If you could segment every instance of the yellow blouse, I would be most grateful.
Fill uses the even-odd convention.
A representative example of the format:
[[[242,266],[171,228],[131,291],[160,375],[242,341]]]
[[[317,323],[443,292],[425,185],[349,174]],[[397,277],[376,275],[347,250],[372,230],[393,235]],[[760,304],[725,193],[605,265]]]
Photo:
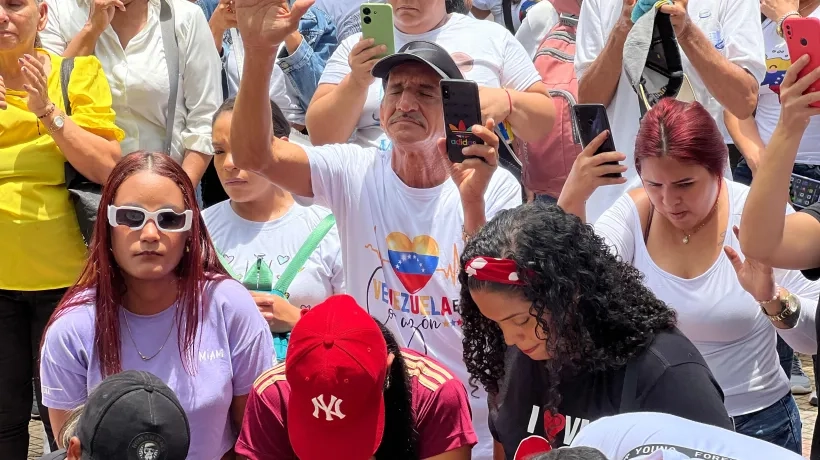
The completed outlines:
[[[8,90],[6,96],[8,108],[0,111],[0,289],[30,291],[64,288],[73,284],[79,275],[86,258],[86,250],[65,184],[65,158],[45,127],[27,107],[27,92]],[[110,88],[97,57],[76,57],[68,89],[73,114],[70,118],[82,128],[106,138],[121,141],[125,133],[115,125]],[[39,53],[48,54],[51,61],[48,90],[51,101],[60,109],[64,108],[60,79],[61,57],[38,48]]]

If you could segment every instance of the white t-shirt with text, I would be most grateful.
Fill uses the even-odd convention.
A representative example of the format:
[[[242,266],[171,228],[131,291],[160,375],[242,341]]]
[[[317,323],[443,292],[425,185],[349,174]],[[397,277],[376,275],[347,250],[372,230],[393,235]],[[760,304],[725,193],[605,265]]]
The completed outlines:
[[[595,224],[595,232],[602,236],[613,252],[642,272],[645,285],[660,299],[676,311],[679,328],[699,350],[725,394],[725,405],[730,416],[746,415],[768,407],[790,393],[789,383],[779,364],[776,351],[776,334],[780,334],[797,351],[813,353],[816,349],[816,333],[814,327],[814,308],[803,308],[797,326],[788,330],[777,330],[763,313],[752,295],[744,290],[728,257],[721,251],[716,261],[703,273],[691,279],[681,278],[665,271],[654,262],[646,247],[637,207],[630,196],[624,194]],[[731,247],[743,258],[739,242],[731,227],[739,226],[749,188],[743,184],[727,181],[729,196],[729,220],[722,245]],[[820,287],[820,282],[809,281],[797,270],[775,270],[775,276],[779,285],[801,298],[802,305],[816,305]]]
[[[781,107],[779,96],[773,89],[778,90],[787,70],[791,64],[789,51],[784,38],[776,34],[776,24],[769,19],[763,25],[763,29],[766,57],[766,73],[760,87],[757,110],[755,117],[758,130],[764,145],[768,144],[779,119]],[[796,162],[815,165],[820,164],[820,118],[812,117],[799,145]],[[820,19],[820,10],[815,9],[809,16]]]
[[[242,219],[232,208],[228,199],[203,211],[203,218],[216,248],[246,288],[253,291],[269,292],[286,269],[309,235],[329,213],[327,209],[316,206],[306,207],[295,204],[280,218],[267,222],[255,222]],[[310,256],[296,276],[288,289],[290,303],[298,307],[309,308],[323,301],[329,296],[344,292],[344,276],[338,230],[334,225]]]
[[[771,443],[713,426],[692,421],[672,415],[659,413],[636,412],[602,418],[590,424],[578,434],[570,447],[590,447],[600,450],[609,460],[750,460],[754,459],[781,460],[802,460],[801,456]]]
[[[758,2],[746,0],[690,0],[688,7],[690,17],[694,23],[710,40],[715,48],[731,62],[749,71],[760,82],[765,73],[762,34],[760,28],[760,11]],[[637,96],[630,84],[626,73],[622,70],[615,94],[607,109],[616,149],[626,155],[625,165],[630,168],[623,175],[629,180],[623,185],[614,185],[598,188],[589,199],[586,208],[588,222],[593,222],[617,200],[625,191],[641,186],[634,165],[634,147],[640,121],[640,110]],[[601,53],[621,13],[622,2],[595,0],[583,0],[578,28],[575,61],[575,70],[580,82],[590,66]],[[722,107],[708,91],[703,81],[683,51],[681,50],[683,69],[695,92],[697,100],[707,109],[723,130]],[[727,159],[727,173],[729,164]]]
[[[466,386],[468,377],[462,354],[462,322],[460,312],[459,255],[464,246],[463,233],[464,216],[459,191],[451,179],[433,188],[421,189],[408,187],[391,168],[392,151],[347,144],[308,148],[313,191],[317,204],[329,207],[337,218],[345,267],[345,288],[372,316],[389,327],[403,346],[431,356],[453,371]],[[501,210],[516,207],[522,203],[520,185],[508,171],[498,168],[485,192],[486,216],[488,220]],[[471,396],[472,416],[479,443],[473,450],[473,459],[492,459],[492,440],[488,426],[488,409],[485,392],[481,391]]]
[[[541,79],[531,60],[519,42],[503,27],[489,21],[484,21],[453,13],[445,24],[439,28],[424,34],[414,35],[405,34],[394,28],[396,52],[410,41],[427,41],[436,43],[448,51],[459,66],[465,78],[476,82],[481,86],[498,88],[503,87],[523,92]],[[378,78],[370,87],[356,131],[351,141],[365,147],[389,148],[389,144],[380,125],[379,108],[383,95],[382,81]],[[319,84],[339,84],[351,71],[348,60],[351,49],[362,38],[360,32],[342,41],[328,62]]]

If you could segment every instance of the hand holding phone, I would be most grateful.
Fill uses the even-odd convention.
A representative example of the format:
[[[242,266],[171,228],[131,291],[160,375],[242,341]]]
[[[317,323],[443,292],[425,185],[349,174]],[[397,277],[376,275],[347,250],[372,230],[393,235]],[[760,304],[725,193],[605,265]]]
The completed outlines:
[[[602,153],[616,151],[606,110],[606,107],[601,104],[576,104],[573,108],[576,125],[579,132],[582,146],[585,150],[601,133],[607,132],[609,133],[593,154],[598,155]],[[610,173],[605,177],[621,177],[621,173]],[[616,165],[619,163],[606,163]]]
[[[384,50],[376,55],[377,59],[395,53],[395,46],[393,18],[393,9],[391,4],[387,3],[365,3],[360,6],[360,16],[363,40],[369,38],[374,40],[374,46],[384,45]]]
[[[452,163],[461,163],[466,159],[462,149],[475,144],[484,144],[483,140],[472,133],[472,126],[477,125],[482,125],[481,109],[478,86],[474,81],[454,79],[441,79],[440,86],[442,95],[448,157]]]
[[[793,65],[803,55],[808,55],[810,59],[809,63],[798,72],[798,79],[802,78],[820,66],[820,19],[813,17],[797,17],[793,16],[786,19],[783,24],[783,33],[789,50],[790,60]],[[820,81],[813,81],[803,93],[804,94],[820,91]],[[813,107],[820,108],[820,101],[809,104]]]
[[[611,135],[610,131],[604,131],[590,141],[575,160],[561,192],[559,203],[568,212],[575,213],[585,209],[585,203],[597,188],[603,186],[625,184],[627,179],[621,175],[627,168],[619,163],[627,158],[624,154],[614,151],[599,152],[606,143],[610,142]]]

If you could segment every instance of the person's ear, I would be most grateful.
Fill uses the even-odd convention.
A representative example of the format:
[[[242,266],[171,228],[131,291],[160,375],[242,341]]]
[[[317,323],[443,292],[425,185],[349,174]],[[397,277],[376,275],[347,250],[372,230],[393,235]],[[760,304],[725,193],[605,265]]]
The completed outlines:
[[[82,451],[80,441],[78,437],[74,436],[70,440],[69,444],[67,448],[67,455],[66,460],[80,460]]]
[[[284,136],[280,138],[282,140],[286,142],[290,142],[288,136]]]
[[[387,362],[388,374],[389,372],[389,371],[395,358],[395,356],[393,353],[389,353],[387,358]]]

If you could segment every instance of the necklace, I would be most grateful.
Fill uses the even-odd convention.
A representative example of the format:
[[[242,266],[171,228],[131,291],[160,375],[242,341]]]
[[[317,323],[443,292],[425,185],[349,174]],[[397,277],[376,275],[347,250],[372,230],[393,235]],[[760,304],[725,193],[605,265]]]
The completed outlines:
[[[699,225],[693,230],[688,233],[685,233],[682,240],[683,244],[688,244],[690,240],[690,237],[696,233],[706,225],[710,220],[712,216],[715,212],[718,206],[720,194],[720,189],[718,195],[718,196],[713,207],[709,213]]]
[[[128,320],[126,311],[124,313],[125,322],[127,329],[128,333],[133,345],[134,345],[135,349],[143,361],[148,361],[152,359],[158,355],[164,348],[167,343],[172,331],[173,331],[174,322],[173,320],[165,340],[162,345],[157,352],[150,356],[146,356],[140,352],[132,334]]]

